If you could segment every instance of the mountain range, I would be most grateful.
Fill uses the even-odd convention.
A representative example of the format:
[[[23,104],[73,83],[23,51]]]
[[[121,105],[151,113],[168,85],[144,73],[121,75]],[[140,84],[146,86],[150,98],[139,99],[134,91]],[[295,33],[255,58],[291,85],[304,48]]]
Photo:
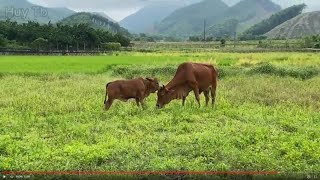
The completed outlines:
[[[320,11],[314,11],[316,12],[311,12],[302,14],[281,24],[265,34],[269,39],[282,38],[287,38],[291,39],[304,37],[313,35],[320,34]]]
[[[236,28],[231,31],[241,31],[260,21],[281,10],[281,7],[270,0],[243,0],[230,7],[225,3],[221,0],[205,0],[198,3],[179,9],[175,11],[161,22],[156,29],[158,33],[167,35],[176,36],[182,36],[187,37],[191,35],[195,35],[201,33],[203,30],[204,19],[210,30],[212,26],[216,26],[219,24],[225,24],[226,22],[230,22],[233,24],[231,26]],[[234,26],[234,22],[238,22],[236,26]],[[235,20],[237,21],[230,21]]]
[[[26,0],[0,0],[0,20],[8,20],[15,21],[19,23],[24,23],[29,21],[33,21],[38,22],[41,24],[52,23],[58,23],[71,25],[80,24],[86,24],[96,29],[103,29],[115,33],[119,32],[125,35],[129,36],[130,34],[127,30],[121,27],[111,18],[103,12],[92,12],[90,13],[86,12],[82,12],[78,13],[67,8],[49,8],[33,4]]]
[[[220,14],[221,14],[229,8],[225,3],[220,0],[204,0],[204,1],[190,5],[186,7],[181,8],[175,11],[163,20],[156,28],[158,33],[162,34],[166,34],[171,36],[184,35],[189,35],[198,32],[203,29],[204,20],[207,20],[207,24],[212,24],[215,20],[219,18]]]
[[[200,2],[202,0],[164,0],[162,1],[155,1],[150,3],[135,13],[131,15],[130,15],[119,22],[121,26],[125,27],[126,28],[131,32],[138,33],[154,33],[155,29],[155,26],[159,23],[166,17],[176,10],[185,6],[196,3],[196,2]]]
[[[87,25],[96,29],[101,29],[114,33],[121,33],[121,34],[129,36],[131,34],[126,29],[122,27],[117,23],[109,19],[98,14],[91,13],[85,12],[79,12],[65,18],[58,22],[62,24],[68,25],[87,24]]]

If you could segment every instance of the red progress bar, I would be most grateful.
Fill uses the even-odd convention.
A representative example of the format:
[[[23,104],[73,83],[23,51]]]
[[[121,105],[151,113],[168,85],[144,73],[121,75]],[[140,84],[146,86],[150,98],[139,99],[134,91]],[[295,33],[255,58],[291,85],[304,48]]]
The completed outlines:
[[[183,171],[175,172],[146,172],[148,171],[142,172],[121,172],[123,171],[117,172],[83,172],[79,171],[63,172],[37,172],[25,171],[19,172],[11,171],[8,171],[4,172],[0,172],[0,174],[9,175],[167,175],[217,175],[275,175],[280,173],[275,171],[269,172],[242,172],[238,171],[232,172],[181,172]]]

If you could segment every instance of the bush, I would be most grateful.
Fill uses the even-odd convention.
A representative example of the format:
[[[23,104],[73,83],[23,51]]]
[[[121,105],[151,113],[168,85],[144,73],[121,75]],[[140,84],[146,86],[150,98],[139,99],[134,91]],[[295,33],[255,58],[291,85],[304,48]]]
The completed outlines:
[[[119,43],[103,43],[102,46],[102,48],[108,51],[119,51],[121,47],[121,44]]]
[[[275,67],[274,65],[267,63],[263,63],[256,67],[252,68],[249,72],[249,73],[258,74],[266,74],[279,76],[283,77],[284,76],[288,76],[296,78],[299,78],[303,80],[309,79],[319,74],[320,72],[320,70],[312,67],[310,68],[294,68],[296,69],[283,68]]]
[[[40,37],[40,38],[35,39],[31,44],[32,47],[38,49],[38,50],[46,48],[48,43],[48,40]]]
[[[226,40],[225,39],[221,39],[220,42],[221,43],[221,47],[225,47],[226,44]]]
[[[1,33],[0,35],[0,47],[6,47],[7,43],[7,39],[6,38],[5,39]]]

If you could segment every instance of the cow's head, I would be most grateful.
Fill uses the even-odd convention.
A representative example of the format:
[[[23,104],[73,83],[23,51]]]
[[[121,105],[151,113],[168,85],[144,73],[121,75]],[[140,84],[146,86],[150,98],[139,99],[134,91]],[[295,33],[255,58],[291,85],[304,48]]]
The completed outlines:
[[[173,98],[172,99],[172,95],[174,91],[175,90],[168,90],[163,84],[163,87],[161,87],[157,94],[158,97],[156,106],[158,107],[156,108],[163,108],[166,104],[170,103],[170,102]]]
[[[150,93],[154,93],[160,89],[159,82],[157,78],[148,78],[150,77],[146,78],[146,81],[147,87]]]

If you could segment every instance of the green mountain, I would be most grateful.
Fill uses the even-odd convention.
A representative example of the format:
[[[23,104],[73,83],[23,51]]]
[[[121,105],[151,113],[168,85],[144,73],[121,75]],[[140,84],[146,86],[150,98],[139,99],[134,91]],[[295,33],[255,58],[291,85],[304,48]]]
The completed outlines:
[[[163,20],[160,24],[157,25],[157,31],[161,34],[165,34],[173,36],[187,36],[192,35],[202,30],[204,20],[206,19],[208,24],[214,24],[214,22],[218,20],[222,13],[228,9],[228,7],[225,3],[220,0],[204,0],[204,1],[181,8],[175,11],[169,16]]]
[[[119,22],[121,26],[125,27],[127,29],[131,32],[136,33],[154,33],[155,31],[155,26],[174,11],[182,7],[202,1],[203,0],[162,0],[160,1],[149,1],[147,5],[135,13],[131,15],[130,15]]]
[[[116,21],[106,14],[107,13],[101,12],[92,12],[92,14],[94,14],[99,15],[108,19],[108,20],[114,22],[114,23],[118,22]]]
[[[154,32],[154,27],[156,23],[158,23],[175,10],[183,6],[179,3],[172,1],[174,2],[169,1],[171,2],[160,2],[153,4],[148,5],[137,12],[125,18],[119,22],[121,26],[122,26],[126,28],[131,32],[136,33],[143,33],[147,32],[150,33]]]
[[[36,5],[31,3],[26,0],[0,0],[0,20],[7,20],[7,19],[21,23],[31,21],[35,21],[41,23],[48,23],[50,20],[53,24],[54,23],[68,16],[69,16],[75,12],[66,8],[49,8],[41,6]]]
[[[233,37],[234,33],[236,30],[239,24],[239,21],[235,19],[230,19],[223,22],[224,23],[214,25],[208,28],[207,32],[207,36],[208,35],[212,37]]]
[[[224,19],[236,18],[238,20],[243,23],[248,22],[252,23],[255,21],[259,21],[267,17],[276,12],[281,10],[281,7],[270,0],[243,0],[229,8],[223,14]]]
[[[291,39],[304,37],[313,35],[320,34],[320,11],[314,11],[316,12],[305,13],[287,21],[276,27],[264,35],[268,37],[266,38],[272,39],[276,39],[280,38]]]
[[[69,25],[86,24],[96,29],[101,29],[114,33],[121,33],[121,34],[129,36],[131,34],[125,28],[119,27],[121,26],[117,23],[115,23],[106,18],[99,15],[86,12],[81,12],[72,15],[66,18],[62,19],[59,23]]]
[[[203,30],[203,23],[205,19],[209,28],[209,36],[216,36],[216,34],[219,30],[219,34],[230,34],[230,32],[235,31],[241,32],[252,25],[262,20],[267,18],[272,15],[272,14],[281,10],[280,6],[275,4],[270,0],[243,0],[231,7],[227,6],[222,0],[205,0],[201,2],[179,9],[174,12],[168,17],[161,22],[157,27],[158,32],[162,34],[183,36],[187,37],[192,35],[201,34]],[[222,28],[219,27],[219,25],[223,25],[225,27],[235,28],[233,29],[227,29],[225,33],[221,32]]]
[[[245,31],[244,31],[240,37],[240,38],[244,40],[247,39],[255,39],[260,37],[282,23],[291,19],[297,16],[302,13],[303,9],[307,6],[305,4],[301,4],[299,5],[295,5],[280,11],[274,14],[267,19],[264,20],[254,25]]]

